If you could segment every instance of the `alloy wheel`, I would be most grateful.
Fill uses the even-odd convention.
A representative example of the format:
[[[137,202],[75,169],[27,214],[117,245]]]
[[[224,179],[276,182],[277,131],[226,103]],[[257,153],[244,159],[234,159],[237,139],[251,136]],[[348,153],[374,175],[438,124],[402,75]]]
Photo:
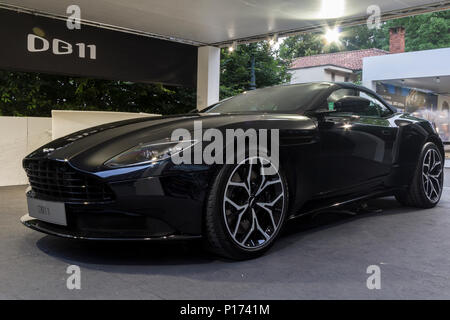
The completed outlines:
[[[259,157],[249,158],[238,164],[231,174],[226,185],[223,200],[223,213],[226,226],[230,236],[237,245],[246,249],[258,249],[265,246],[277,233],[282,224],[284,212],[285,198],[286,196],[283,182],[280,174],[278,170],[270,170],[277,172],[270,175],[265,175],[264,167],[274,169],[273,165],[267,159]]]
[[[423,187],[425,194],[429,201],[435,203],[439,201],[441,195],[443,184],[443,165],[442,161],[441,156],[438,151],[434,149],[431,149],[427,151],[423,160],[422,171],[422,179]]]

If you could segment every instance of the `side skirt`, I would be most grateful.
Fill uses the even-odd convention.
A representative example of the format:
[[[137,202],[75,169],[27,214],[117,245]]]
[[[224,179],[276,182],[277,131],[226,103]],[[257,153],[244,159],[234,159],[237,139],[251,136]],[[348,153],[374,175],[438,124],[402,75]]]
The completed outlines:
[[[356,196],[351,198],[345,198],[330,200],[325,203],[318,206],[313,207],[307,204],[304,206],[297,212],[288,217],[288,220],[296,219],[297,218],[312,214],[317,214],[321,212],[325,212],[331,209],[335,210],[350,204],[360,201],[392,195],[396,192],[404,190],[400,188],[391,188],[378,191],[376,191],[363,195]]]

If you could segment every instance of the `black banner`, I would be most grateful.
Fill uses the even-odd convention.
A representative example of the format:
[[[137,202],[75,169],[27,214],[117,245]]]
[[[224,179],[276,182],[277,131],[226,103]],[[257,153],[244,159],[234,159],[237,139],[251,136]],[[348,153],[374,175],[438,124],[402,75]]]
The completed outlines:
[[[69,30],[66,25],[66,21],[12,11],[0,8],[0,68],[21,71],[27,71],[90,77],[106,79],[188,86],[196,86],[197,60],[197,47],[189,45],[90,26],[82,25],[80,30]]]

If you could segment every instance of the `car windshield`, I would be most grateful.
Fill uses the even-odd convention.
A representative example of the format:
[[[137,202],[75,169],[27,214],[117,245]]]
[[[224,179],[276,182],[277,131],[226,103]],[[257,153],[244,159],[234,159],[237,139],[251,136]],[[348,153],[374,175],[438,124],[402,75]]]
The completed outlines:
[[[312,83],[308,84],[284,85],[249,91],[218,103],[209,107],[203,112],[212,113],[229,113],[252,112],[277,113],[300,113],[310,109],[314,104],[330,86],[330,84],[322,83]]]

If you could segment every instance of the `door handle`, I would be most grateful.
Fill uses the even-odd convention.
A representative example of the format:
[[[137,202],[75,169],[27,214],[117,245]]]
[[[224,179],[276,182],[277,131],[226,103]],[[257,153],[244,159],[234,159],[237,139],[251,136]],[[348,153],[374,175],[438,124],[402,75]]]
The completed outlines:
[[[391,135],[391,132],[388,130],[383,130],[381,131],[383,135],[387,135],[385,136]]]

